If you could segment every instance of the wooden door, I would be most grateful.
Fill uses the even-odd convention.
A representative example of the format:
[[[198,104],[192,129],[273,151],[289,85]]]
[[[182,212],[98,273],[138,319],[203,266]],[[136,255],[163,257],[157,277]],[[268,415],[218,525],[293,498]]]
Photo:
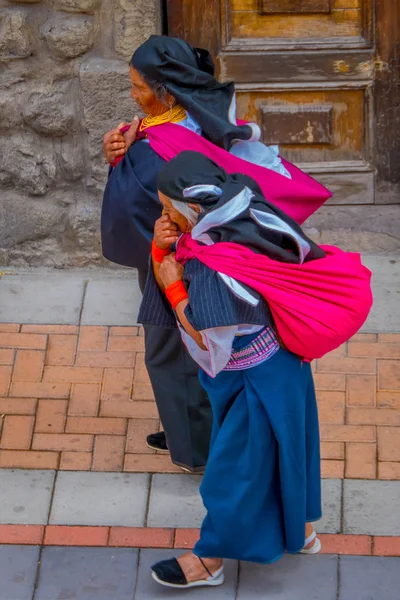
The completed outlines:
[[[206,47],[214,54],[220,81],[234,80],[236,84],[238,116],[260,123],[265,143],[279,144],[283,155],[317,177],[335,193],[329,204],[351,206],[354,214],[361,215],[362,208],[354,213],[354,205],[369,205],[371,218],[376,219],[378,205],[392,206],[400,201],[400,2],[394,0],[167,0],[168,34],[182,37],[194,45]]]

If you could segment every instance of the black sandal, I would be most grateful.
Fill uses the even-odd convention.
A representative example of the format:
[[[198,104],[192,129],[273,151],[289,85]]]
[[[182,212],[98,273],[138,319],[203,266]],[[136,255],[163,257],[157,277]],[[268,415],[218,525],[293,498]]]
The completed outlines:
[[[209,570],[201,558],[197,557],[200,561],[210,577],[204,579],[188,582],[186,577],[178,561],[174,558],[161,561],[151,567],[153,579],[163,586],[174,588],[185,589],[193,587],[208,586],[218,586],[224,584],[224,568],[223,566],[213,574]]]

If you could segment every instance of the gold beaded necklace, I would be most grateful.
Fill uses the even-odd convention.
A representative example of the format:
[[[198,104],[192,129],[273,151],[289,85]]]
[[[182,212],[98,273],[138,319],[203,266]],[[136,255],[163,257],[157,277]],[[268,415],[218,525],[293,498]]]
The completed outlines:
[[[143,118],[140,124],[139,130],[142,131],[150,127],[170,122],[174,123],[182,121],[187,118],[187,114],[185,109],[181,105],[176,105],[169,110],[165,112],[160,115],[153,116],[149,115]]]

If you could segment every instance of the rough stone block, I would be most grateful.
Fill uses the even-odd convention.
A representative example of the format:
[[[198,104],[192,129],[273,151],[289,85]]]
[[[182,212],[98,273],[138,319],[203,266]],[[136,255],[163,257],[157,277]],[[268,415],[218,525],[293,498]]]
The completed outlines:
[[[118,54],[127,59],[130,59],[135,48],[141,44],[152,34],[160,32],[161,22],[161,9],[159,0],[148,0],[145,2],[136,2],[133,9],[131,0],[116,0],[114,12],[114,31],[115,49]],[[133,39],[135,46],[133,46]]]
[[[29,33],[29,28],[26,21],[26,13],[19,9],[0,10],[0,58],[26,58],[32,54],[32,44]]]
[[[100,0],[58,0],[56,5],[58,9],[67,12],[78,12],[90,14],[94,14],[99,5]]]
[[[14,188],[35,196],[41,196],[45,195],[53,183],[56,176],[56,167],[53,149],[51,145],[25,131],[20,134],[18,133],[11,137],[3,138],[0,148],[0,162],[2,166],[0,174],[0,183]]]
[[[73,136],[69,136],[60,140],[60,145],[56,147],[56,153],[62,176],[68,181],[76,181],[82,178],[85,172],[86,163],[84,146],[82,138],[79,134],[74,134]]]
[[[16,264],[22,265],[53,266],[63,259],[60,255],[59,240],[63,234],[65,226],[63,220],[65,211],[60,205],[63,198],[67,198],[70,192],[65,191],[49,192],[45,199],[36,198],[33,200],[28,196],[20,194],[7,189],[7,193],[1,192],[2,200],[0,204],[0,258],[2,253]],[[6,259],[1,263],[6,264]]]
[[[67,16],[60,13],[50,18],[41,28],[41,35],[45,38],[50,49],[57,55],[66,58],[75,58],[87,52],[93,45],[95,36],[94,23],[93,18],[88,16]]]
[[[0,128],[9,129],[19,126],[22,122],[22,111],[18,96],[15,89],[10,90],[5,90],[0,93]]]
[[[89,153],[92,171],[88,179],[88,186],[96,186],[99,190],[103,188],[107,177],[107,168],[104,164],[102,149],[103,137],[106,132],[124,120],[131,121],[137,112],[137,106],[130,97],[131,82],[130,82],[128,65],[122,61],[104,59],[97,57],[90,59],[82,64],[80,71],[81,92],[84,111],[84,124],[88,133],[89,147]]]
[[[101,207],[99,202],[94,201],[91,203],[88,198],[87,201],[82,201],[71,207],[68,214],[66,228],[67,244],[71,249],[76,248],[82,249],[83,252],[86,249],[91,248],[101,254],[101,245],[99,228]]]
[[[24,107],[23,114],[25,122],[37,132],[44,135],[58,137],[68,134],[71,130],[74,120],[74,108],[72,100],[70,96],[70,85],[64,83],[44,92],[35,92],[30,95]]]

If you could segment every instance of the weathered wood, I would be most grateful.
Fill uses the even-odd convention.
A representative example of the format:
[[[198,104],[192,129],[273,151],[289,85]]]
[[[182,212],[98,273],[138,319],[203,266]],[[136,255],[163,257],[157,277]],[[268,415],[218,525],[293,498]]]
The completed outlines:
[[[292,13],[284,15],[280,14],[261,15],[257,12],[247,11],[232,13],[232,38],[277,38],[306,39],[315,38],[316,40],[327,37],[338,38],[343,37],[362,36],[363,22],[361,9],[339,9],[327,14],[296,15]]]
[[[234,52],[225,53],[219,56],[221,79],[226,80],[233,80],[237,83],[243,83],[282,82],[286,81],[295,82],[309,81],[372,80],[374,68],[374,59],[372,49],[361,50],[321,51],[317,53],[312,51],[290,52],[282,52],[272,51],[260,53],[240,52]]]
[[[332,105],[306,104],[284,104],[280,106],[272,105],[261,107],[261,118],[263,137],[271,144],[294,144],[298,145],[325,144],[332,144]]]
[[[374,88],[375,120],[374,163],[377,169],[377,187],[376,200],[380,203],[387,203],[396,201],[400,196],[400,4],[391,0],[375,0],[376,37],[376,71]]]
[[[255,11],[259,10],[260,2],[262,0],[230,0],[232,11]],[[362,4],[365,0],[330,0],[331,8],[334,9],[361,8]],[[279,0],[274,0],[275,4],[279,2]]]
[[[220,4],[219,0],[197,0],[194,2],[191,0],[167,0],[168,26],[168,32],[170,36],[181,37],[193,45],[199,47],[208,49],[215,58],[220,48]]]
[[[260,7],[259,14],[284,13],[329,13],[331,9],[331,0],[259,0]]]

